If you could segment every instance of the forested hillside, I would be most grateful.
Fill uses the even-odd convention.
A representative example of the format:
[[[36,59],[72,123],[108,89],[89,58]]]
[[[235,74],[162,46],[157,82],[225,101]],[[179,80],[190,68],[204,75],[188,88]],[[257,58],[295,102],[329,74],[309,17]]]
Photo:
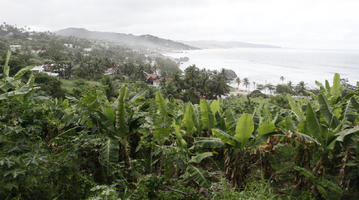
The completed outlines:
[[[166,39],[163,39],[149,34],[137,36],[130,34],[107,32],[90,31],[86,29],[80,28],[66,28],[68,29],[63,29],[56,32],[57,35],[64,36],[72,36],[80,38],[96,40],[119,45],[125,46],[131,48],[149,51],[156,51],[154,52],[163,51],[175,51],[197,49],[194,47],[178,42]]]

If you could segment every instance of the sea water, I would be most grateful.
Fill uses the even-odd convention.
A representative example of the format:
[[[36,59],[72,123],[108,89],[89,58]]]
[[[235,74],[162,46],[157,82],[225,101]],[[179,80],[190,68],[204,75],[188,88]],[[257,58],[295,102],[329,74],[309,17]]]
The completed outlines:
[[[248,78],[251,83],[261,84],[272,83],[270,84],[285,83],[291,81],[294,85],[303,80],[309,87],[315,87],[315,80],[323,83],[326,80],[332,80],[334,73],[339,73],[341,78],[348,79],[349,83],[354,84],[359,80],[359,50],[325,50],[303,49],[275,48],[233,48],[231,49],[214,49],[194,50],[177,53],[166,53],[165,55],[173,58],[188,57],[190,61],[181,63],[180,67],[184,70],[187,67],[194,64],[201,69],[205,68],[213,70],[220,70],[221,68],[232,69],[241,79]],[[286,79],[283,81],[279,78],[282,76]]]

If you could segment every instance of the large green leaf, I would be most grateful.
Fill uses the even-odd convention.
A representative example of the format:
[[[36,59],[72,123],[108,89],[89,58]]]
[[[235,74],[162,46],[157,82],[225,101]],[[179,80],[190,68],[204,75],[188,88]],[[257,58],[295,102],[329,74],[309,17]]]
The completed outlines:
[[[205,129],[210,130],[213,126],[213,117],[209,108],[209,106],[206,100],[205,99],[201,99],[200,102],[200,109],[201,115],[202,127]]]
[[[317,81],[315,81],[315,84],[319,87],[321,91],[326,92],[328,91],[326,89],[323,85],[323,84]]]
[[[156,103],[157,111],[158,115],[155,117],[154,122],[155,128],[154,133],[154,137],[159,144],[163,144],[170,134],[170,126],[171,122],[168,120],[167,107],[167,103],[160,92],[158,91],[157,90],[155,99]]]
[[[194,156],[192,156],[189,162],[190,163],[197,163],[197,164],[199,163],[206,158],[213,156],[213,153],[211,152],[203,152],[205,153],[200,153]]]
[[[260,124],[258,128],[258,135],[260,136],[265,135],[267,134],[275,131],[275,126],[273,122],[264,122]]]
[[[5,78],[9,77],[9,73],[10,69],[8,64],[11,56],[11,52],[9,51],[8,50],[5,62],[3,69],[3,74],[4,78]]]
[[[30,88],[34,86],[35,78],[33,74],[30,74],[30,76],[26,84],[26,86]]]
[[[198,104],[194,104],[196,105],[192,105],[193,115],[193,119],[194,125],[196,130],[201,130],[202,128],[201,129],[201,124],[200,120],[201,122],[200,112],[200,108]]]
[[[236,142],[237,139],[234,137],[230,135],[219,129],[212,129],[212,132],[214,136],[220,139],[224,142],[233,146],[235,146]]]
[[[167,115],[167,104],[161,93],[158,90],[156,93],[155,99],[157,108],[160,114],[163,116]]]
[[[309,96],[313,98],[313,100],[317,101],[318,99],[317,95],[310,91],[307,90],[303,91],[309,95]]]
[[[154,137],[158,144],[163,144],[166,140],[170,134],[171,132],[170,133],[170,128],[166,127],[168,125],[162,124],[157,124],[155,125],[156,127],[154,131]]]
[[[243,113],[245,114],[242,114],[237,123],[236,128],[235,135],[234,137],[242,144],[246,144],[251,136],[254,130],[254,122],[251,114]]]
[[[333,96],[340,96],[341,94],[340,76],[338,73],[335,73],[333,81],[333,86],[332,86],[330,91]]]
[[[356,127],[344,130],[336,134],[337,138],[335,139],[338,141],[343,142],[344,138],[349,135],[354,133],[358,133],[359,131],[359,126],[356,126]]]
[[[35,66],[28,66],[24,68],[23,68],[17,72],[14,76],[15,79],[21,78],[24,74],[32,70]]]
[[[263,106],[262,111],[261,122],[265,122],[263,121],[267,122],[272,121],[272,116],[268,108],[268,106]]]
[[[218,100],[213,100],[211,104],[210,103],[210,108],[211,112],[213,115],[214,126],[217,126],[218,122],[217,121],[216,116],[219,116],[220,110],[220,108],[221,110],[220,105]]]
[[[4,93],[0,95],[0,100],[4,100],[10,98],[8,97],[20,96],[18,95],[23,95],[27,94],[33,90],[38,89],[38,87],[33,87],[34,80],[34,76],[31,74],[29,79],[27,83],[23,85],[18,89],[8,92]]]
[[[311,181],[315,181],[316,179],[316,178],[313,174],[312,172],[305,168],[298,166],[294,166],[293,168],[297,171],[301,173],[302,175],[311,179]]]
[[[316,144],[320,146],[322,144],[314,138],[306,134],[298,132],[293,133],[299,138],[300,138],[305,141],[307,142],[311,142]]]
[[[174,123],[176,122],[173,122],[172,127],[174,128],[177,141],[178,145],[182,148],[186,148],[187,147],[187,143],[186,142],[183,138],[181,133],[180,126],[176,124]]]
[[[325,87],[327,91],[330,91],[331,88],[330,87],[329,81],[327,80],[325,80]]]
[[[318,96],[318,100],[320,107],[320,112],[326,122],[330,127],[334,128],[338,126],[339,122],[339,121],[336,116],[332,113],[332,110],[331,110],[326,98],[323,94],[321,94]]]
[[[291,95],[290,96],[288,93],[287,98],[289,102],[289,106],[290,104],[291,109],[297,117],[299,121],[304,121],[305,119],[304,113],[303,113],[301,108],[294,100]]]
[[[209,180],[209,176],[208,172],[198,168],[192,165],[189,165],[186,170],[185,179],[185,180],[189,181],[191,180],[198,184],[200,186],[204,187],[208,187],[212,184],[211,183]]]
[[[323,178],[318,181],[317,188],[321,194],[322,194],[325,199],[340,199],[342,195],[343,192],[339,185],[338,185],[335,183],[324,178]],[[322,186],[322,187],[321,191],[318,186]],[[329,192],[330,196],[330,197],[327,195]]]
[[[287,130],[289,130],[293,132],[297,131],[296,130],[296,128],[293,121],[290,116],[287,116],[285,119],[278,123],[280,124],[277,124]]]
[[[336,129],[336,131],[339,131],[341,128],[348,120],[352,122],[356,122],[355,121],[358,117],[359,105],[355,99],[354,96],[347,101],[344,111],[342,115],[343,117],[341,121],[339,126]]]
[[[226,130],[228,134],[233,135],[235,134],[236,121],[233,113],[232,110],[228,109],[225,112],[225,120]]]
[[[128,129],[126,121],[126,117],[125,102],[125,98],[127,94],[127,87],[123,87],[120,89],[120,93],[119,96],[117,100],[119,102],[117,102],[116,119],[116,127],[119,132],[119,135],[122,136],[127,136],[128,132]]]
[[[214,116],[216,116],[214,115],[218,112],[219,113],[221,109],[220,104],[218,100],[214,100],[214,102],[213,100],[210,106],[211,111]]]
[[[117,163],[119,155],[119,145],[118,141],[115,140],[108,137],[107,137],[104,144],[102,146],[100,150],[100,155],[99,160],[100,158],[100,163],[104,166],[109,166],[112,164]]]
[[[112,108],[114,107],[109,106],[106,106],[102,107],[102,112],[105,117],[106,115],[107,120],[109,120],[114,123],[116,120],[116,114],[114,109]]]
[[[138,93],[129,100],[129,104],[132,104],[139,100],[144,98],[147,92],[145,89],[144,91],[142,91]]]
[[[322,129],[320,124],[314,112],[310,103],[307,104],[306,119],[306,132],[311,136],[316,138],[316,139],[321,141],[322,137]]]
[[[359,111],[359,104],[353,96],[350,100],[351,103],[354,110],[355,109],[358,113]]]
[[[224,144],[220,139],[216,138],[206,138],[202,139],[195,141],[193,145],[195,146],[193,147],[202,148],[220,148],[224,146]]]
[[[182,126],[186,128],[187,133],[192,134],[194,132],[195,128],[193,117],[193,108],[191,103],[189,102],[186,107],[184,117],[182,121]]]

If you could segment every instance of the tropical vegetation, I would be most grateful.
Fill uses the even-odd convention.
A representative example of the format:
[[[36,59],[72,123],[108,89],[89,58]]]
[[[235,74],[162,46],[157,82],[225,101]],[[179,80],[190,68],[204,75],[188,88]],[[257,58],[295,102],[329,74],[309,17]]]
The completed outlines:
[[[230,72],[201,70],[191,65],[183,74],[172,70],[166,77],[161,79],[161,85],[157,88],[145,83],[140,69],[157,71],[153,67],[137,64],[124,63],[120,71],[110,76],[104,76],[101,71],[92,72],[86,77],[71,75],[66,78],[56,78],[40,73],[31,72],[34,67],[29,59],[16,70],[11,69],[18,63],[11,63],[12,57],[9,51],[3,59],[0,83],[0,199],[357,199],[359,183],[359,87],[343,83],[339,74],[335,74],[332,82],[316,83],[319,89],[310,91],[305,89],[295,92],[280,92],[276,95],[242,95],[223,98],[230,90],[229,82],[237,79]],[[85,57],[90,60],[86,69],[100,70],[97,68],[112,62],[106,55],[102,59]],[[249,80],[244,78],[242,83],[250,84]]]

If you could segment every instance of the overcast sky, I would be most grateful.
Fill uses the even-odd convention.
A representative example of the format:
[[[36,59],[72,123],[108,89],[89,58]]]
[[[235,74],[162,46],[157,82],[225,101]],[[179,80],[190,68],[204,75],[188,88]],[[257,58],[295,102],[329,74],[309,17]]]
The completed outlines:
[[[138,34],[151,34],[162,37],[177,40],[232,40],[280,45],[289,47],[359,49],[359,0],[1,0],[0,21],[21,26],[29,26],[37,30],[47,30],[54,31],[69,27],[82,27],[90,30],[120,32]]]

